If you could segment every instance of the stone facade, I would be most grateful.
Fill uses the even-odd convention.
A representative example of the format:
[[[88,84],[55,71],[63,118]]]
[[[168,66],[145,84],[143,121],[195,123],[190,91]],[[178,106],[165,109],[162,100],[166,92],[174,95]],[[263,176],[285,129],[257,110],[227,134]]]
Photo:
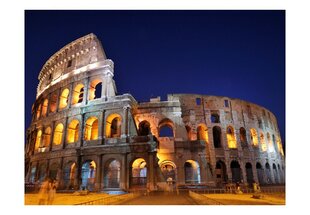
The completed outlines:
[[[114,65],[112,60],[107,59],[100,42],[94,34],[89,34],[67,45],[51,57],[44,65],[39,75],[39,84],[37,90],[37,98],[32,109],[32,122],[26,133],[27,139],[25,154],[26,183],[42,182],[46,176],[59,180],[59,188],[64,190],[87,189],[94,191],[117,189],[129,190],[134,189],[143,189],[156,190],[167,189],[167,181],[172,180],[175,186],[216,186],[220,187],[229,182],[241,182],[250,184],[255,181],[261,184],[279,184],[285,182],[285,161],[276,118],[270,111],[258,105],[237,99],[215,96],[187,94],[170,94],[166,102],[153,97],[150,102],[138,103],[131,94],[117,95],[114,79]]]

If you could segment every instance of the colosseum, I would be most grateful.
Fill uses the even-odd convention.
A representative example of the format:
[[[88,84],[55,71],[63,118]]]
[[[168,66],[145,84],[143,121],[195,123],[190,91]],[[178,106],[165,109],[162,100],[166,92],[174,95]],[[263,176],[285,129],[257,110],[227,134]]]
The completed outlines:
[[[160,97],[150,98],[150,102],[137,102],[131,94],[118,95],[114,78],[114,62],[107,58],[101,43],[94,34],[89,34],[70,43],[49,58],[39,73],[36,100],[32,108],[32,121],[26,133],[25,160],[25,183],[40,183],[47,177],[56,179],[59,183],[58,190],[75,190],[86,189],[92,191],[101,191],[118,190],[129,191],[137,189],[164,190],[168,179],[174,182],[175,187],[222,187],[228,183],[242,183],[248,185],[255,183],[264,184],[285,184],[285,159],[276,117],[266,108],[243,100],[227,97],[193,94],[169,94],[166,101],[161,101]]]

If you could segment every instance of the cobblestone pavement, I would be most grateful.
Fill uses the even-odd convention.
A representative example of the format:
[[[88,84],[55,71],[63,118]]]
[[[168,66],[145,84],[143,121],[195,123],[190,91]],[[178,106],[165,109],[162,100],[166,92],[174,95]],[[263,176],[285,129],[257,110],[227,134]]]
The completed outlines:
[[[197,203],[189,196],[187,192],[182,193],[181,191],[178,196],[176,193],[172,194],[167,193],[163,192],[152,192],[148,195],[143,195],[137,198],[120,203],[123,205],[197,205]]]

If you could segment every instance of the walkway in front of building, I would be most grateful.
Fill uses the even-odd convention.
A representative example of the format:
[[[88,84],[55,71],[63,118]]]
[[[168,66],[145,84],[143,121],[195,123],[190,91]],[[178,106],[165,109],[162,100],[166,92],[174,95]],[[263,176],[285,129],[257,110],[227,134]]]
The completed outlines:
[[[152,192],[148,195],[143,195],[136,198],[121,203],[121,205],[197,205],[197,201],[196,203],[188,194],[188,192],[180,192],[178,196],[176,193],[158,192]]]

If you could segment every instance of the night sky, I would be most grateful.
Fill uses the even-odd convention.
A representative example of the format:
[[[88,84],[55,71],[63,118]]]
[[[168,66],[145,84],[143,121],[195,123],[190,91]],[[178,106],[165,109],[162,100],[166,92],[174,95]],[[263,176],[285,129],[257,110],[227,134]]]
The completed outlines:
[[[150,97],[161,96],[162,100],[166,100],[166,95],[170,93],[188,93],[223,96],[242,99],[263,106],[273,112],[277,117],[283,144],[285,140],[285,11],[279,11],[66,11],[25,11],[25,127],[29,127],[31,120],[31,107],[35,100],[39,72],[46,61],[56,52],[70,42],[92,32],[96,35],[101,42],[108,58],[114,60],[116,86],[119,94],[130,93],[139,101],[149,101]]]

